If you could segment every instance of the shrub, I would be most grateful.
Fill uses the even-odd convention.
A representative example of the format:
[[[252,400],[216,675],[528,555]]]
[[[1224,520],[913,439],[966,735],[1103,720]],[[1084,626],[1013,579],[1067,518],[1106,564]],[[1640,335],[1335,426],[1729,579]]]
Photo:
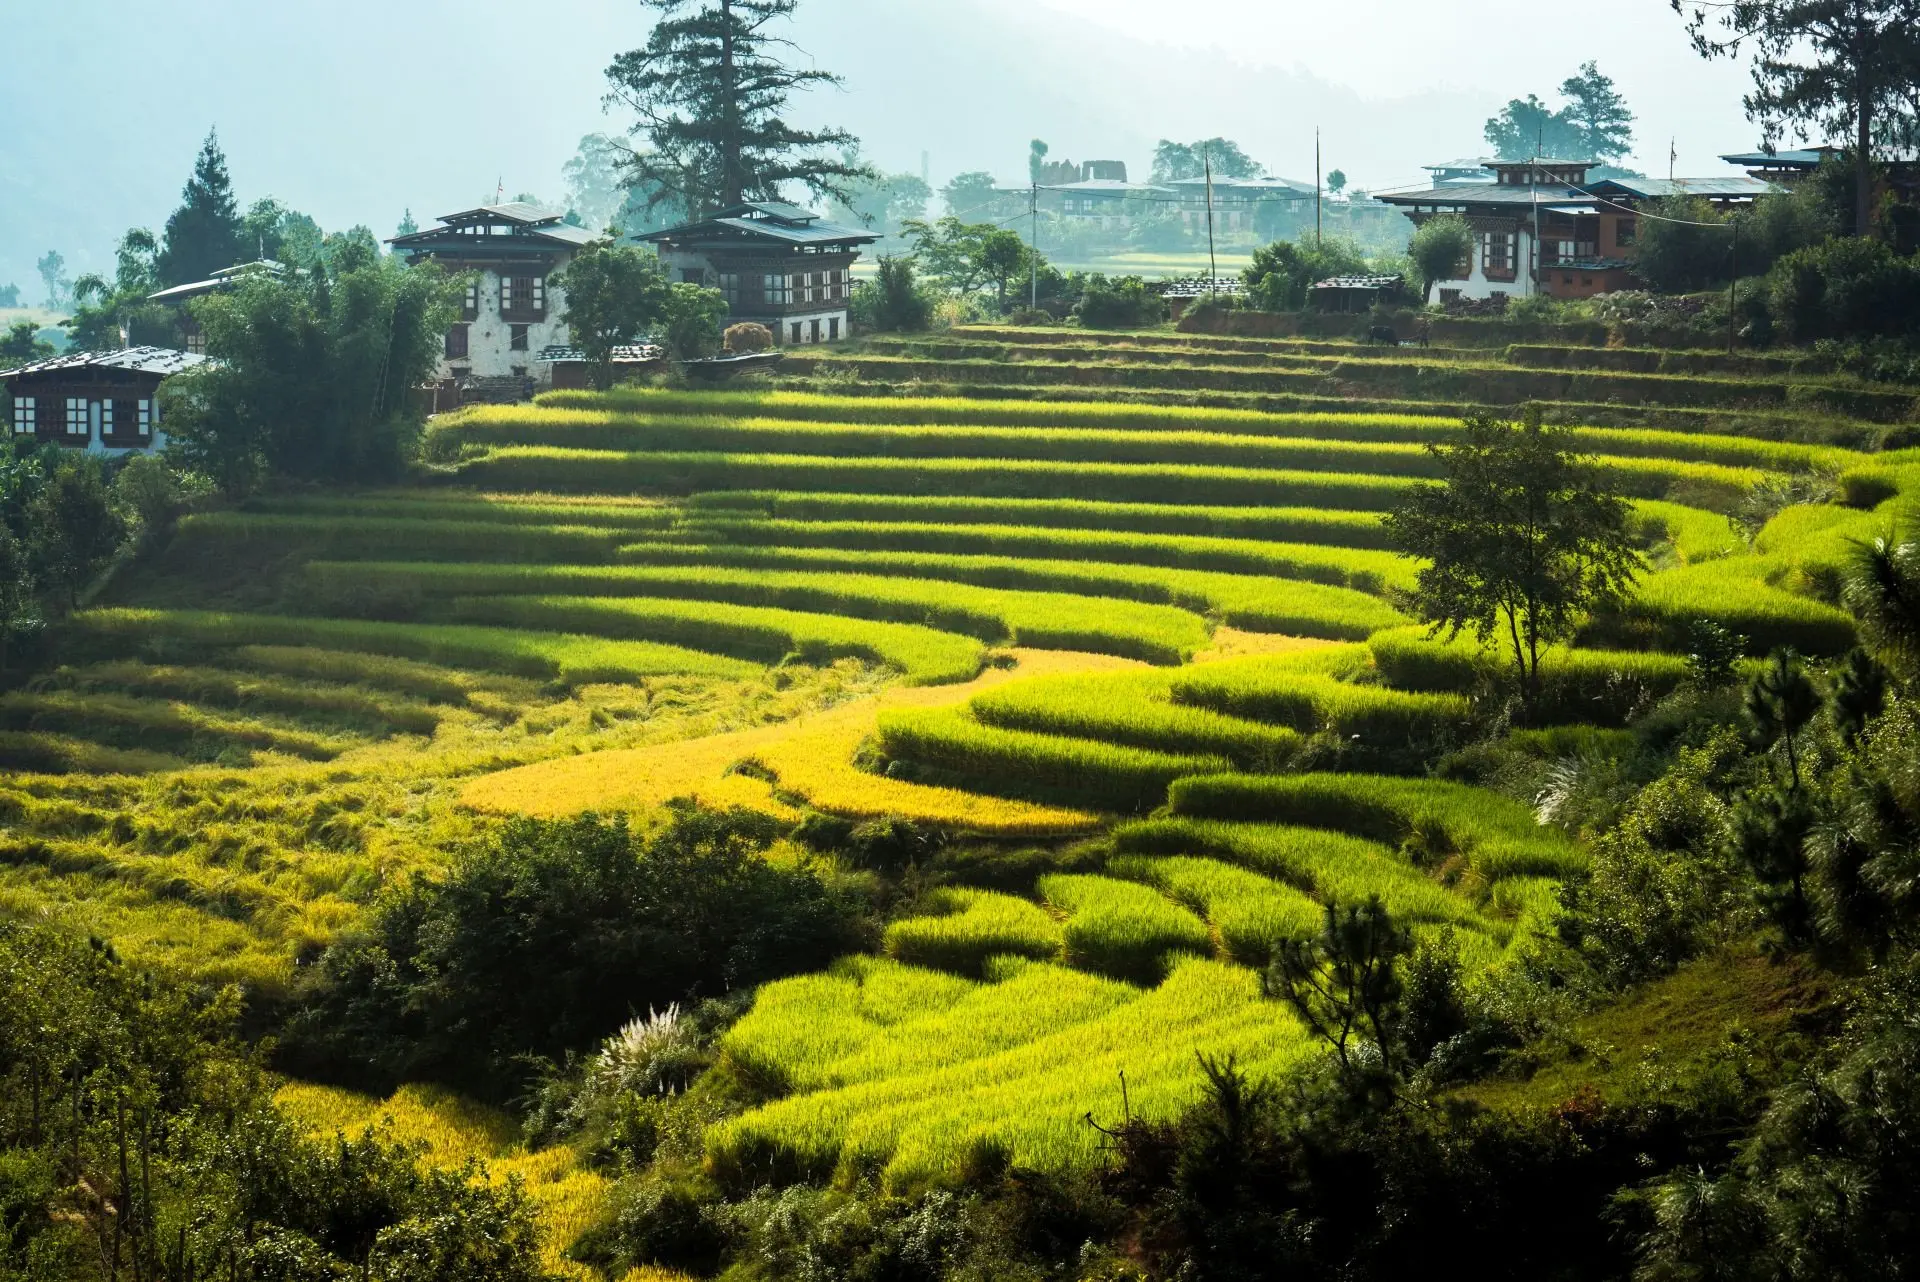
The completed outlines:
[[[755,322],[741,322],[726,328],[723,335],[723,346],[728,353],[753,353],[765,351],[774,345],[773,333],[765,326]]]
[[[1337,238],[1317,244],[1277,241],[1256,250],[1251,265],[1242,273],[1251,306],[1266,311],[1299,311],[1305,307],[1309,290],[1314,283],[1333,276],[1357,273],[1366,270],[1366,262],[1355,245]]]
[[[644,839],[622,819],[515,820],[489,842],[462,855],[444,875],[417,880],[382,900],[364,931],[329,948],[289,1036],[295,1058],[342,1069],[370,1067],[389,1082],[427,1076],[495,1100],[508,1097],[525,1079],[529,1054],[554,1059],[585,1050],[620,1028],[634,1011],[747,986],[788,973],[818,968],[860,941],[852,910],[809,869],[778,866],[760,855],[778,833],[774,820],[752,811],[712,812],[683,803],[671,807],[666,827]]]
[[[1920,328],[1920,260],[1899,256],[1885,242],[1866,238],[1838,238],[1787,255],[1774,267],[1769,280],[1771,310],[1775,325],[1789,338],[1799,342],[1910,333]]]
[[[1143,279],[1135,275],[1112,279],[1095,272],[1085,278],[1080,302],[1072,312],[1085,327],[1113,329],[1138,328],[1157,324],[1166,318],[1165,300],[1150,290]]]
[[[877,262],[878,274],[874,281],[862,283],[855,288],[851,309],[855,322],[876,332],[913,332],[927,329],[933,316],[933,303],[916,281],[913,260],[907,257],[881,256]]]

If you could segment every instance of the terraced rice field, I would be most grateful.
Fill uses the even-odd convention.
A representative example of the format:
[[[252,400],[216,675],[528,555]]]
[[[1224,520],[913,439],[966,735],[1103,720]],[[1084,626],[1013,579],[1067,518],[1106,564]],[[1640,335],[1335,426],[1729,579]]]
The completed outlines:
[[[1325,904],[1378,895],[1425,940],[1450,939],[1475,974],[1500,964],[1556,911],[1555,885],[1585,854],[1514,800],[1421,778],[1427,762],[1487,720],[1498,658],[1410,629],[1394,598],[1417,569],[1386,549],[1380,516],[1425,477],[1462,401],[1500,401],[1523,369],[1564,381],[1561,411],[1609,388],[1647,398],[1641,423],[1586,427],[1578,437],[1636,502],[1654,571],[1623,608],[1549,660],[1554,720],[1616,725],[1684,679],[1683,641],[1696,619],[1725,623],[1758,654],[1781,642],[1833,654],[1852,644],[1851,624],[1828,598],[1847,544],[1898,517],[1920,462],[1794,440],[1783,415],[1853,413],[1863,443],[1904,393],[1855,390],[1800,369],[1640,368],[1622,357],[1363,352],[1348,345],[998,331],[798,363],[930,370],[935,384],[991,389],[1044,378],[1144,397],[1266,378],[1238,404],[782,392],[574,392],[435,421],[432,474],[407,490],[273,499],[186,518],[175,541],[61,630],[57,665],[0,701],[1,804],[14,833],[0,847],[0,907],[71,906],[140,957],[273,990],[353,917],[386,878],[433,858],[497,814],[652,808],[676,795],[800,815],[902,816],[1008,843],[1074,844],[1074,865],[1019,887],[945,886],[888,926],[881,955],[768,987],[725,1049],[788,1093],[709,1134],[715,1177],[740,1182],[878,1171],[896,1188],[943,1181],[995,1155],[1051,1167],[1094,1161],[1099,1136],[1080,1119],[1118,1117],[1122,1073],[1135,1115],[1167,1116],[1192,1097],[1197,1050],[1277,1072],[1312,1049],[1255,975],[1277,942],[1316,930]],[[1723,515],[1767,477],[1812,474],[1855,502],[1789,507],[1749,547]],[[1378,386],[1413,408],[1324,411],[1344,384]],[[1315,408],[1268,413],[1288,380],[1309,380]]]

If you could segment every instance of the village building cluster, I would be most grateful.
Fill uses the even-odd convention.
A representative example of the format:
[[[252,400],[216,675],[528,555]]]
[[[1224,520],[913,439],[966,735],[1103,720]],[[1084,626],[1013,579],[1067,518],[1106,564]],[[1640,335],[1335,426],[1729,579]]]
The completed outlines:
[[[1728,210],[1785,190],[1817,168],[1831,148],[1729,154],[1722,159],[1745,172],[1708,178],[1590,178],[1593,162],[1538,158],[1520,161],[1464,158],[1427,166],[1427,186],[1372,194],[1365,202],[1396,210],[1417,225],[1443,214],[1460,214],[1472,230],[1473,249],[1451,278],[1432,282],[1427,304],[1531,297],[1582,298],[1630,287],[1643,204],[1671,196],[1697,197]],[[461,316],[447,333],[432,395],[436,410],[476,399],[515,399],[543,388],[585,385],[585,362],[566,329],[562,272],[594,234],[530,203],[508,202],[449,213],[430,227],[394,237],[388,244],[409,263],[432,262],[470,278]],[[854,263],[878,237],[784,202],[752,201],[637,238],[654,246],[671,279],[718,289],[733,321],[759,322],[785,347],[837,342],[849,335]],[[111,454],[164,446],[158,384],[204,360],[204,340],[185,303],[264,273],[283,274],[285,265],[264,261],[234,265],[201,281],[161,290],[149,300],[175,309],[179,346],[71,353],[0,372],[11,398],[13,435]],[[1276,177],[1132,183],[1121,160],[1048,164],[1040,182],[1003,192],[1025,194],[1065,218],[1120,229],[1148,213],[1173,213],[1224,235],[1248,232],[1262,209],[1309,206],[1318,196],[1317,185]],[[1309,294],[1312,307],[1357,312],[1402,297],[1399,277],[1369,276],[1319,282]],[[1238,282],[1207,280],[1168,287],[1172,306],[1237,290]],[[659,348],[636,346],[614,352],[615,363],[634,368],[658,361]]]

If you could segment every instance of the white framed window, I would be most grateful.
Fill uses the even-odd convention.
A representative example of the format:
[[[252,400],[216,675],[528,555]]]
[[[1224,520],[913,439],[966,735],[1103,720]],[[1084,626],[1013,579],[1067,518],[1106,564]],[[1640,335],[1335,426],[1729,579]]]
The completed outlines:
[[[719,287],[725,299],[731,304],[739,302],[739,274],[723,272],[718,274]]]
[[[68,435],[86,436],[88,432],[87,403],[84,398],[68,397],[66,401],[66,417],[65,428]]]
[[[138,435],[142,438],[148,438],[151,434],[153,423],[155,402],[150,399],[142,399],[137,404],[137,427]]]
[[[105,400],[100,403],[100,430],[102,436],[112,435],[114,428],[114,402],[110,400]]]
[[[481,288],[478,280],[473,280],[466,285],[463,309],[467,319],[477,319],[479,313],[481,297]]]
[[[765,300],[768,304],[783,305],[788,304],[791,298],[789,277],[782,274],[766,274],[763,279],[763,286],[765,294]]]
[[[541,276],[534,276],[531,282],[531,305],[534,311],[543,312],[546,306],[545,287],[545,279]]]
[[[33,397],[16,396],[13,401],[13,429],[16,434],[33,434],[37,429],[36,415],[37,403]]]

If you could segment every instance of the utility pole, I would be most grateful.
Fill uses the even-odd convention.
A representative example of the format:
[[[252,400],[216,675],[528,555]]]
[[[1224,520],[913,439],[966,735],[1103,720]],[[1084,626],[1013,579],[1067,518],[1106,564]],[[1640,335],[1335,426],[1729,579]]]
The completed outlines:
[[[1213,193],[1211,182],[1210,150],[1203,150],[1203,160],[1205,171],[1206,214],[1209,249],[1209,285],[1210,297],[1217,299],[1217,264],[1215,248]]]
[[[1030,195],[1031,230],[1030,235],[1030,265],[1031,273],[1030,296],[1030,310],[1037,310],[1037,275],[1038,261],[1037,238],[1038,225],[1037,210],[1037,197],[1038,185],[1036,176],[1033,180]]]
[[[1322,179],[1321,173],[1322,167],[1321,135],[1319,127],[1316,127],[1316,195],[1315,199],[1316,217],[1316,247],[1323,245]]]

